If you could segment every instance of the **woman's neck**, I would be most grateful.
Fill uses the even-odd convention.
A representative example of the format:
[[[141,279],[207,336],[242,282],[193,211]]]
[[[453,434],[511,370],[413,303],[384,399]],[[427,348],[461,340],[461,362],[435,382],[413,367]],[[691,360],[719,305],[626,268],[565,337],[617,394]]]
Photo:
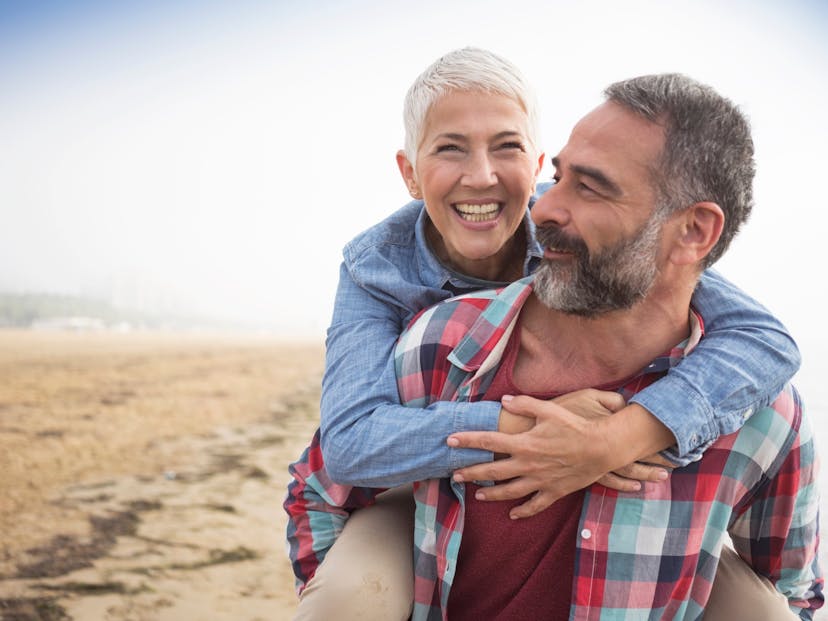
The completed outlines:
[[[525,226],[521,225],[510,240],[494,255],[481,259],[471,259],[455,253],[450,252],[440,234],[430,220],[426,228],[426,234],[429,246],[441,263],[459,274],[482,280],[497,282],[512,282],[524,276],[524,262],[527,244]]]

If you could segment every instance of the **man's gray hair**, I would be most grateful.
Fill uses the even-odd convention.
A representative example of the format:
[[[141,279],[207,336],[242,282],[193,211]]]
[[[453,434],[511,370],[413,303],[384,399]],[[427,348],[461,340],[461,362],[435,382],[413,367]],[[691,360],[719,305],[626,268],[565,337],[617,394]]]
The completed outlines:
[[[697,202],[707,201],[717,203],[724,212],[725,222],[720,239],[703,261],[703,266],[708,267],[720,258],[743,223],[747,220],[753,205],[752,186],[755,171],[753,143],[749,123],[738,107],[711,88],[680,74],[658,74],[638,77],[612,84],[604,92],[605,98],[665,127],[665,144],[656,173],[661,208],[667,212],[683,209]]]
[[[509,61],[489,51],[473,47],[466,47],[448,53],[438,59],[421,74],[410,87],[404,100],[405,153],[410,163],[414,165],[421,140],[426,116],[436,101],[444,95],[453,91],[485,92],[505,96],[516,102],[527,114],[528,137],[534,148],[538,149],[538,111],[534,91],[517,67]]]

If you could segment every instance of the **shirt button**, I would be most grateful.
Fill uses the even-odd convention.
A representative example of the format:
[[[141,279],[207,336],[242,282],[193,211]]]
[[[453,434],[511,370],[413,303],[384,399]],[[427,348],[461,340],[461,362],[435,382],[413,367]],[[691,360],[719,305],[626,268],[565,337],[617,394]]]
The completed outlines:
[[[581,531],[581,537],[584,539],[590,539],[592,535],[591,529],[585,528]]]

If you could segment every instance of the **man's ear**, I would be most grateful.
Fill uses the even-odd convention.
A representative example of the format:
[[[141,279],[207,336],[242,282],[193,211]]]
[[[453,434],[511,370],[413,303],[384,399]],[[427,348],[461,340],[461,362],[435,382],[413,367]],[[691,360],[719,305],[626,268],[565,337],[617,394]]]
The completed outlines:
[[[407,189],[412,197],[416,199],[421,199],[422,195],[418,183],[417,183],[413,166],[408,159],[404,151],[401,150],[397,152],[396,157],[397,164]]]
[[[673,263],[682,265],[695,264],[699,262],[708,255],[720,238],[723,228],[725,215],[722,210],[715,202],[698,202],[681,211],[678,215],[676,242],[670,253],[670,258]]]

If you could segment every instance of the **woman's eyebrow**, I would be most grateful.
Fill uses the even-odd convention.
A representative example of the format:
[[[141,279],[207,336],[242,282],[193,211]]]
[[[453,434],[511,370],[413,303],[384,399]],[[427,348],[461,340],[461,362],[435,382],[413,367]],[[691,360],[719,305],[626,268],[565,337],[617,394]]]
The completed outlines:
[[[499,140],[505,138],[518,137],[523,139],[523,134],[516,130],[504,130],[492,136],[491,140]],[[446,132],[437,135],[435,139],[445,139],[461,141],[464,140],[468,140],[468,138],[465,134],[453,132]]]
[[[468,139],[465,135],[458,133],[446,132],[448,133],[442,133],[437,135],[434,139],[445,139],[459,141],[464,141]]]

